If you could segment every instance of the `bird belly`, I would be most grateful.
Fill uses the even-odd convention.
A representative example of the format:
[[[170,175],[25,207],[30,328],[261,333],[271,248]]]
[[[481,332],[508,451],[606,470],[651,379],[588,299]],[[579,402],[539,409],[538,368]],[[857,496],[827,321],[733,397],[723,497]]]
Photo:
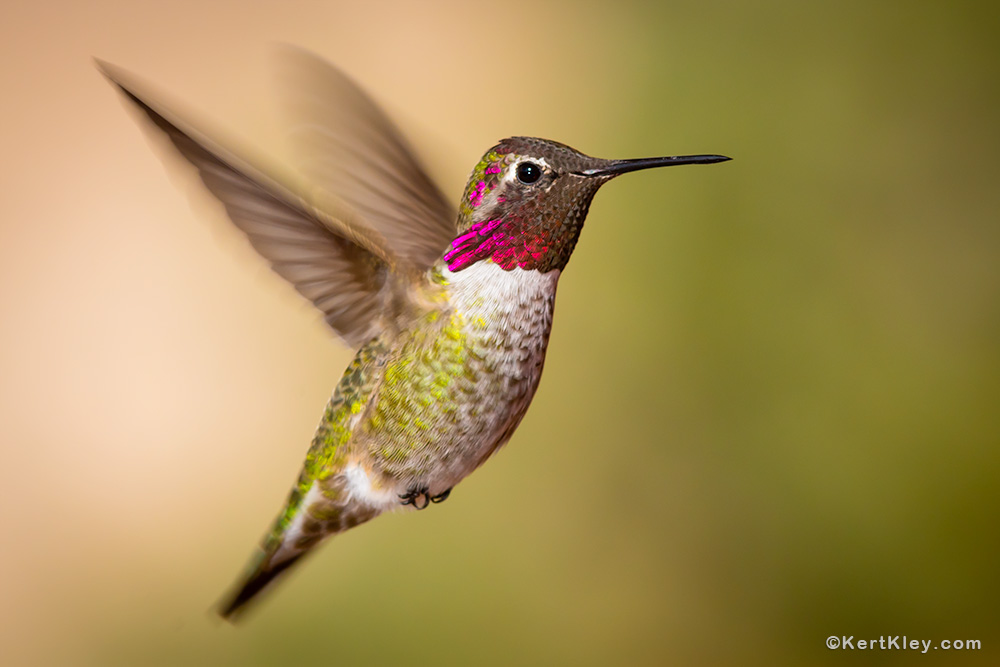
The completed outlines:
[[[445,492],[472,471],[510,438],[529,406],[540,379],[550,331],[558,271],[512,270],[507,272],[491,262],[480,262],[460,272],[441,271],[447,292],[447,307],[428,312],[427,319],[408,333],[387,364],[383,381],[359,439],[365,442],[370,466],[390,485],[400,490],[425,489],[431,496]]]

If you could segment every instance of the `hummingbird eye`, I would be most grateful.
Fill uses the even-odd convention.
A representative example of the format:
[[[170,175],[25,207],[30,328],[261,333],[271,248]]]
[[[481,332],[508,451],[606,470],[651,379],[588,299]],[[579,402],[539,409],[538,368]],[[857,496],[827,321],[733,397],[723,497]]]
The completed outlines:
[[[518,165],[516,175],[518,180],[524,184],[532,184],[538,181],[542,175],[542,168],[537,164],[533,162],[523,162]]]

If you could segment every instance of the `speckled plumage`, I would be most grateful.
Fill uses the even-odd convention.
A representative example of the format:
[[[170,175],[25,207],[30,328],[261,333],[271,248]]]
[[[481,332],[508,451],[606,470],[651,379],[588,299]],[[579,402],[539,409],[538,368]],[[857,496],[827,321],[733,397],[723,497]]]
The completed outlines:
[[[449,490],[482,463],[510,438],[529,406],[540,379],[551,326],[556,286],[560,271],[511,273],[484,261],[458,274],[436,266],[426,288],[427,309],[415,314],[407,327],[378,336],[360,350],[332,396],[311,445],[302,473],[252,569],[250,583],[241,590],[256,594],[256,575],[263,584],[325,538],[400,506],[399,498],[412,489],[424,489],[431,498]],[[247,597],[245,592],[230,603],[236,609]],[[366,480],[370,488],[358,489],[358,478]]]
[[[312,56],[296,51],[289,56],[303,84],[304,171],[306,179],[244,156],[191,124],[147,93],[128,73],[100,62],[101,70],[198,171],[209,190],[223,203],[229,216],[274,268],[320,309],[335,333],[360,350],[338,384],[320,422],[296,484],[248,572],[220,613],[232,618],[270,582],[327,537],[361,524],[391,509],[423,507],[440,500],[511,437],[538,388],[547,347],[558,280],[576,244],[594,194],[602,184],[621,173],[654,166],[722,161],[720,156],[615,160],[594,159],[555,141],[523,137],[507,138],[489,150],[474,168],[455,215],[387,117],[342,73]]]

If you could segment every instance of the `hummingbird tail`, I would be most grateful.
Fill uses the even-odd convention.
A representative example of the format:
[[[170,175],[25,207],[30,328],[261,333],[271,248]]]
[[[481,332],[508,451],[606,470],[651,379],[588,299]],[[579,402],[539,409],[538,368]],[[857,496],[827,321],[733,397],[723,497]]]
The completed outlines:
[[[304,493],[297,488],[292,493],[284,512],[276,520],[274,528],[251,563],[248,574],[241,579],[231,595],[223,600],[218,609],[220,615],[226,620],[235,621],[253,599],[271,583],[325,540],[367,521],[381,513],[382,508],[363,502],[351,501],[356,491],[348,486],[346,475],[333,475],[325,491],[320,490],[320,484],[312,483]],[[388,497],[398,502],[398,498],[390,493]],[[329,496],[340,499],[332,501]]]
[[[270,559],[262,553],[263,558],[259,563],[235,590],[232,594],[224,598],[218,609],[220,616],[227,621],[235,622],[245,610],[245,606],[274,580],[296,563],[307,553],[303,551],[292,556],[271,566],[266,562]]]

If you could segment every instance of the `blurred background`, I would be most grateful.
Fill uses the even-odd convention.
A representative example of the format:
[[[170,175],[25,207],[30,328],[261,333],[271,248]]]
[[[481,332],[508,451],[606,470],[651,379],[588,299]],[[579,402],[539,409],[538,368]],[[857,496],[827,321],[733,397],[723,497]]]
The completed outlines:
[[[0,23],[0,306],[0,518],[6,535],[0,555],[0,660],[9,665],[339,665],[686,664],[715,665],[1000,664],[1000,224],[1000,10],[982,2],[668,2],[507,2],[503,3],[117,2],[5,2]],[[266,267],[180,161],[151,143],[89,58],[120,64],[278,160],[288,154],[272,66],[277,41],[309,48],[345,69],[387,107],[456,201],[469,170],[494,141],[514,133],[550,137],[604,158],[715,152],[735,157],[729,164],[630,174],[602,189],[561,286],[546,373],[533,407],[510,445],[430,512],[389,516],[333,541],[278,587],[240,628],[216,622],[208,610],[236,577],[286,497],[327,398],[352,354],[333,339],[318,315]],[[830,651],[829,635],[982,641],[981,651]]]

